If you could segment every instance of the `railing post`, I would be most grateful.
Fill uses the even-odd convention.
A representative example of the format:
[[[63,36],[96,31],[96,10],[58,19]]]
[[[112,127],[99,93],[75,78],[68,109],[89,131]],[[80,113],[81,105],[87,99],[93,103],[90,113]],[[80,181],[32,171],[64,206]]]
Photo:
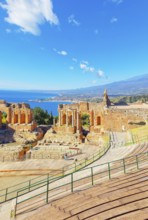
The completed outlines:
[[[75,172],[76,170],[76,161],[75,163]]]
[[[91,167],[91,175],[92,185],[94,185],[93,174],[93,167]]]
[[[64,166],[63,168],[63,176],[64,174]]]
[[[7,201],[8,188],[6,188],[5,201]]]
[[[71,173],[71,192],[73,192],[73,173]]]
[[[31,180],[29,180],[29,187],[28,188],[30,193],[30,189],[31,187],[30,188],[31,184]]]
[[[46,202],[48,205],[48,200],[49,188],[49,173],[47,176],[47,187],[46,198]]]
[[[111,179],[111,175],[110,168],[110,163],[108,163],[108,169],[109,179]]]
[[[139,169],[138,159],[138,155],[136,155],[136,161],[137,169]]]
[[[124,175],[126,173],[125,160],[124,158],[123,161]]]
[[[18,197],[18,193],[17,191],[16,201],[15,208],[14,215],[16,218],[17,208]]]

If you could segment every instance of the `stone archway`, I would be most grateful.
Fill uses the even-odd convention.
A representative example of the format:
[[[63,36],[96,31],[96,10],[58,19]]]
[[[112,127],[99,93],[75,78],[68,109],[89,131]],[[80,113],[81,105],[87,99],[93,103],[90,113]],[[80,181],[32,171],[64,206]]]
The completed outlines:
[[[68,125],[70,125],[71,127],[72,123],[72,116],[71,114],[68,118]]]
[[[21,115],[21,119],[20,123],[25,123],[26,117],[25,118],[25,113],[22,113]]]
[[[101,117],[99,116],[97,116],[96,120],[96,124],[99,125],[101,125]]]
[[[14,114],[14,123],[18,123],[18,114]]]
[[[66,114],[63,114],[62,120],[62,124],[65,125],[66,123]]]

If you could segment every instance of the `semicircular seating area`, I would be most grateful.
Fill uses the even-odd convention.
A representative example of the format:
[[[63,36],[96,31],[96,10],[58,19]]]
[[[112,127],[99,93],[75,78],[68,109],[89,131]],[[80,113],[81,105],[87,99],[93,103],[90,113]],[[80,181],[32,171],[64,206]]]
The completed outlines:
[[[112,219],[121,220],[127,220],[131,219],[138,220],[148,219],[148,167],[146,164],[145,168],[138,171],[123,175],[96,185],[85,190],[80,190],[76,192],[57,200],[53,201],[49,204],[43,207],[38,209],[34,214],[22,219],[29,220],[81,220],[85,219],[96,220]]]

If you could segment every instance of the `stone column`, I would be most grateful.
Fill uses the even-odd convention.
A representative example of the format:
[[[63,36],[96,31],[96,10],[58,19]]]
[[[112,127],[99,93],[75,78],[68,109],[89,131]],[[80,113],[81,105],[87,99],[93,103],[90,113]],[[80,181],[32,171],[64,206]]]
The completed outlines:
[[[29,122],[29,116],[26,111],[25,116],[25,123],[28,124]]]
[[[93,111],[92,109],[90,112],[90,126],[93,126],[94,125],[94,121],[92,120],[94,120]]]
[[[18,112],[18,123],[21,124],[21,112]]]
[[[76,126],[76,110],[74,110],[74,126]]]
[[[77,110],[77,131],[79,131],[79,112]]]
[[[68,127],[68,111],[66,111],[66,127]]]
[[[14,124],[14,112],[12,112],[11,117],[11,124]]]
[[[72,127],[74,127],[74,110],[72,110]]]
[[[61,110],[59,110],[59,126],[61,126]]]
[[[93,121],[93,125],[96,126],[96,112],[94,110],[93,114],[94,113]]]

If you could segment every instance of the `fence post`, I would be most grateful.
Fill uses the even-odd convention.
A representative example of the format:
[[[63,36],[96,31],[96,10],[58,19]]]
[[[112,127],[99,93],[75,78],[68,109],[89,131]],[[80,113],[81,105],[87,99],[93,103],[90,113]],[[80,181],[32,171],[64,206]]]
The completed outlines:
[[[63,168],[63,176],[64,174],[64,166]]]
[[[111,175],[110,168],[110,163],[108,163],[108,169],[109,179],[111,179]]]
[[[47,187],[46,198],[46,202],[48,205],[48,200],[49,188],[49,173],[47,176]]]
[[[71,173],[71,192],[73,192],[73,173]]]
[[[29,180],[29,193],[30,191],[31,186],[30,188],[31,185],[31,180]]]
[[[136,161],[137,169],[139,169],[138,159],[138,155],[136,155]]]
[[[16,201],[15,208],[14,215],[16,218],[17,207],[18,197],[18,193],[17,191]]]
[[[91,167],[91,175],[92,185],[94,185],[93,174],[93,167]]]
[[[8,188],[6,188],[5,200],[6,202],[7,198]]]
[[[75,163],[75,172],[76,170],[76,161]]]
[[[126,173],[125,160],[124,158],[123,161],[124,175]]]

